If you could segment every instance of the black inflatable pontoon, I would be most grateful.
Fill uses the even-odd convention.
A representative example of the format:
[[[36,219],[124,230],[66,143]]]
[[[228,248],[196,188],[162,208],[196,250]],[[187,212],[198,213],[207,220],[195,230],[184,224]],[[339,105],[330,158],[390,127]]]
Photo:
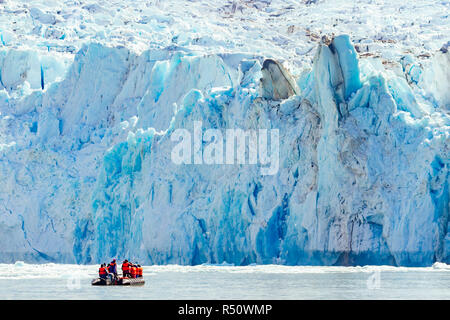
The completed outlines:
[[[94,285],[106,286],[111,285],[144,285],[145,281],[143,277],[135,278],[122,278],[122,277],[112,281],[108,278],[107,279],[97,278],[92,280],[91,284]]]

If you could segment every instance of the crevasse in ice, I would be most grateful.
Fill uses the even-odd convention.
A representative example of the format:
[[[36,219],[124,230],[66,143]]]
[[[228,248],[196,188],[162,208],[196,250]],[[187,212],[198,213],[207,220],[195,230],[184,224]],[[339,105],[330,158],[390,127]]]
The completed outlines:
[[[0,245],[0,261],[9,262],[19,260],[88,263],[115,257],[153,264],[173,264],[230,263],[238,265],[262,263],[333,265],[385,264],[411,266],[431,265],[437,261],[450,263],[449,202],[449,97],[448,93],[449,53],[437,52],[427,65],[418,65],[411,57],[401,60],[403,76],[391,71],[375,59],[359,59],[347,35],[319,44],[311,70],[305,70],[297,80],[297,92],[286,99],[272,100],[261,95],[263,57],[238,53],[205,55],[174,49],[149,50],[139,54],[122,47],[109,47],[94,43],[83,46],[72,62],[54,55],[11,49],[0,49]],[[177,127],[193,131],[194,121],[201,121],[203,129],[278,129],[280,136],[280,165],[276,175],[261,175],[259,165],[175,164],[170,160],[174,143],[169,137]]]

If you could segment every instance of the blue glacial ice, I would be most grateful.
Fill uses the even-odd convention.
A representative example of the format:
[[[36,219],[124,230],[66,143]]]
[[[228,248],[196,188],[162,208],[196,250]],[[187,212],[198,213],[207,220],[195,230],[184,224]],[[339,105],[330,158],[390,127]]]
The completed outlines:
[[[410,57],[398,62],[403,73],[393,72],[374,58],[359,59],[348,36],[343,35],[319,44],[312,66],[295,79],[285,72],[263,71],[264,57],[245,53],[203,54],[180,49],[152,49],[138,54],[124,47],[110,47],[97,43],[84,44],[72,61],[60,56],[30,50],[0,49],[0,262],[21,260],[35,262],[92,263],[115,257],[151,264],[230,264],[345,265],[380,264],[411,266],[430,266],[436,261],[450,263],[449,196],[449,133],[449,53],[437,52],[427,64],[419,65]],[[262,176],[257,165],[175,165],[170,158],[174,144],[169,135],[177,128],[193,130],[194,121],[201,121],[204,128],[280,129],[280,167],[277,174]],[[286,81],[273,80],[269,88],[288,93],[288,97],[272,97],[261,83],[263,78],[279,79],[281,73]],[[51,19],[36,11],[37,19]]]

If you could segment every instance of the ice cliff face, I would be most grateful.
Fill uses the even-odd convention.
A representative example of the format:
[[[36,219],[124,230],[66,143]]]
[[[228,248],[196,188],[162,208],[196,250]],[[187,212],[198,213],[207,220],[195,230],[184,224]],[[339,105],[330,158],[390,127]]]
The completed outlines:
[[[317,264],[331,265],[382,264],[413,266],[431,265],[435,261],[450,262],[449,185],[449,52],[438,52],[423,65],[407,56],[399,62],[400,70],[392,71],[376,59],[359,59],[347,35],[325,40],[319,44],[311,69],[305,69],[295,81],[278,62],[249,54],[199,54],[178,48],[148,50],[138,54],[124,47],[110,47],[94,43],[82,46],[72,62],[63,55],[38,53],[32,50],[2,49],[0,53],[0,261],[10,262],[17,260],[89,263],[115,257],[152,264],[249,263]],[[201,121],[204,129],[278,129],[280,137],[280,165],[276,175],[261,175],[259,165],[176,165],[170,160],[174,142],[169,138],[177,127],[193,131],[194,121]],[[39,18],[48,19],[40,12],[35,12]]]

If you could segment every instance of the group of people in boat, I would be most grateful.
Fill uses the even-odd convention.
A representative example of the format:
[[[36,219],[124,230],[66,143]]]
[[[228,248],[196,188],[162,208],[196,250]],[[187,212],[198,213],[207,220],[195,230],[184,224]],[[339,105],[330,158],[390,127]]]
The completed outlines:
[[[122,271],[123,277],[134,278],[138,278],[143,277],[143,269],[140,265],[136,263],[132,263],[125,259],[122,264]],[[107,266],[106,263],[101,264],[99,271],[99,277],[103,279],[107,279],[109,277],[112,281],[118,279],[117,270],[117,266],[116,259],[113,259]]]

